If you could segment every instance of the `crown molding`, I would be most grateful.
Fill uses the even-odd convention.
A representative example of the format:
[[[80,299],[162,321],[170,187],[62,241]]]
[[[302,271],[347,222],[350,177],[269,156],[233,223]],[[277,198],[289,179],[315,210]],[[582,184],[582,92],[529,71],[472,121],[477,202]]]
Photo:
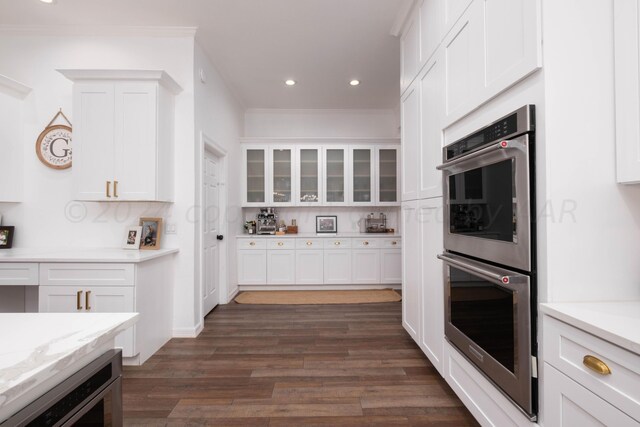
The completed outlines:
[[[194,38],[197,31],[197,27],[163,27],[141,26],[110,26],[71,25],[67,26],[57,25],[0,25],[0,34],[7,35],[55,36],[126,36],[149,37],[185,37]]]
[[[174,94],[179,94],[183,89],[170,75],[163,70],[129,70],[107,69],[56,69],[63,75],[70,80],[74,81],[86,81],[97,80],[108,81],[119,80],[152,81],[157,81]]]
[[[17,81],[3,75],[0,75],[0,91],[4,92],[10,95],[20,99],[24,99],[33,89]]]
[[[420,0],[406,0],[405,2],[398,12],[391,27],[390,31],[390,35],[397,37],[401,35],[404,28],[411,13],[416,6]]]

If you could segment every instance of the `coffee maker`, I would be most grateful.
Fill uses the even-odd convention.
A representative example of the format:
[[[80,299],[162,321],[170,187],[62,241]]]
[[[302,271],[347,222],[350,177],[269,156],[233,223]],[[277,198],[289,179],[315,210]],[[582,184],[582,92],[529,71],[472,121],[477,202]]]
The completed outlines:
[[[260,208],[260,212],[257,216],[256,223],[256,233],[259,235],[274,235],[277,230],[277,222],[278,216],[274,208]]]

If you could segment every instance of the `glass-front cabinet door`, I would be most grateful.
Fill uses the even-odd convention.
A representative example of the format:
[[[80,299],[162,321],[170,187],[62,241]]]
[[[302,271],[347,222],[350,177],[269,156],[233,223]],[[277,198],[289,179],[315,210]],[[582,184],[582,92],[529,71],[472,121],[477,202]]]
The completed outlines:
[[[351,147],[352,196],[352,200],[353,204],[373,204],[374,200],[374,178],[374,152],[373,148],[363,147]]]
[[[399,149],[396,147],[381,147],[376,149],[377,167],[377,205],[399,205]]]
[[[272,202],[273,206],[290,205],[294,204],[293,196],[294,178],[294,149],[291,147],[271,147],[272,173]]]
[[[322,189],[321,191],[322,180],[321,176],[322,172],[322,151],[320,147],[297,147],[297,169],[298,181],[297,204],[305,206],[316,206],[322,204]]]
[[[339,147],[325,147],[323,151],[324,163],[324,201],[325,205],[346,205],[348,201],[347,197],[348,183],[347,176],[348,156],[349,152],[346,147]]]
[[[243,150],[245,167],[244,196],[244,205],[265,205],[267,202],[267,194],[266,187],[267,181],[266,177],[267,155],[267,148],[254,147],[245,147]]]

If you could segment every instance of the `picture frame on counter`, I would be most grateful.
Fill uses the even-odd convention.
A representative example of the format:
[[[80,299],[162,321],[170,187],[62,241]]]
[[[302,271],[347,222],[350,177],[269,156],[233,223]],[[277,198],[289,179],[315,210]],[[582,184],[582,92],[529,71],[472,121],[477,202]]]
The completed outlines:
[[[141,217],[139,223],[141,230],[140,250],[156,250],[160,249],[162,233],[163,219],[154,217]]]
[[[14,226],[0,226],[0,249],[8,249],[12,248],[13,241],[15,228]]]
[[[126,228],[125,238],[123,248],[126,249],[136,250],[140,249],[142,230],[142,226],[134,226]]]
[[[337,216],[316,216],[316,234],[337,234]]]

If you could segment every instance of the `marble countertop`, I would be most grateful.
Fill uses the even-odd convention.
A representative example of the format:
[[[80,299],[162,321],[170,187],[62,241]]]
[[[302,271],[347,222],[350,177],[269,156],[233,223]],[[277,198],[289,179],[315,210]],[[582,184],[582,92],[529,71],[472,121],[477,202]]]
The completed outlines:
[[[545,303],[540,305],[540,310],[544,313],[617,345],[630,351],[640,355],[640,301],[612,301],[608,302]]]
[[[235,236],[238,238],[265,238],[269,239],[278,238],[306,238],[304,239],[313,238],[399,238],[402,236],[397,233],[368,233],[353,232],[349,233],[326,234],[308,233],[303,233],[279,235],[268,235],[246,234],[242,234]]]
[[[113,346],[113,341],[118,333],[132,326],[138,319],[138,313],[111,313],[107,314],[89,313],[14,313],[0,315],[0,423],[46,392]]]
[[[67,248],[63,249],[25,248],[13,248],[11,249],[0,250],[0,263],[7,262],[70,262],[81,263],[86,262],[109,263],[137,263],[146,261],[161,257],[178,252],[178,249],[141,250],[130,250],[114,248],[97,249],[95,248]]]

